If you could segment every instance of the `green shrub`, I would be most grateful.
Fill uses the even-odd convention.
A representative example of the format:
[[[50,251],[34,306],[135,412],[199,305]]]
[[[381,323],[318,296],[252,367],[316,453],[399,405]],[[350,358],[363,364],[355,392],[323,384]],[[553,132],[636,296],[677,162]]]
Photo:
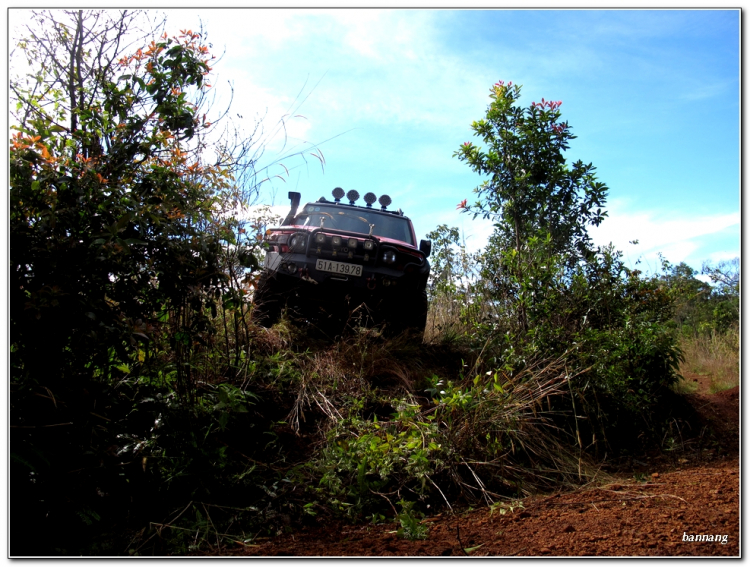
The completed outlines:
[[[625,267],[620,254],[611,247],[595,247],[588,233],[589,226],[597,226],[606,218],[607,187],[596,178],[594,165],[579,161],[567,165],[564,155],[573,137],[570,125],[561,119],[560,102],[535,102],[526,108],[519,105],[521,87],[500,81],[490,89],[490,100],[485,117],[471,126],[481,145],[466,141],[453,155],[485,178],[474,190],[479,199],[473,205],[464,200],[458,206],[465,212],[493,220],[495,229],[484,252],[478,256],[479,278],[473,282],[474,304],[482,303],[485,308],[468,312],[475,327],[475,345],[481,349],[480,358],[512,375],[526,369],[532,360],[563,358],[568,369],[570,398],[556,400],[558,409],[574,410],[556,421],[583,450],[580,421],[584,420],[592,442],[586,446],[617,451],[617,445],[599,446],[616,438],[610,434],[624,423],[634,424],[633,437],[652,433],[662,397],[677,380],[681,354],[669,325],[674,313],[674,295],[664,281]]]
[[[448,455],[444,446],[439,441],[441,436],[434,415],[423,416],[419,406],[407,400],[392,400],[395,410],[389,421],[379,421],[376,415],[371,421],[355,417],[339,422],[328,434],[326,444],[317,460],[312,463],[312,474],[319,479],[315,491],[319,498],[339,512],[353,518],[382,509],[386,503],[381,494],[406,489],[422,497],[430,493],[433,487],[430,477],[443,469]]]

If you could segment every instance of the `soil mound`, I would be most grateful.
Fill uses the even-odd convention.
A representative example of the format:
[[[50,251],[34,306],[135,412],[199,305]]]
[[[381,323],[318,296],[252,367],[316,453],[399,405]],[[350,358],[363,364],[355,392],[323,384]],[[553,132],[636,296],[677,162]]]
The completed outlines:
[[[215,551],[222,555],[283,556],[507,556],[739,556],[739,387],[715,394],[696,394],[684,396],[697,415],[698,427],[692,428],[696,438],[685,444],[686,450],[673,458],[645,457],[631,473],[621,472],[609,477],[606,484],[524,499],[522,507],[472,510],[464,512],[438,514],[422,521],[429,529],[426,541],[411,541],[398,537],[396,523],[354,526],[330,521],[273,539],[258,540],[252,545]]]

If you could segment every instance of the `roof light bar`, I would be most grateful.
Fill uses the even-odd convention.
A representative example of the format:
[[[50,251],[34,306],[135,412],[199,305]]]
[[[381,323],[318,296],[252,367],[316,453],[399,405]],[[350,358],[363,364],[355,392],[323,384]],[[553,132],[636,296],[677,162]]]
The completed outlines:
[[[391,204],[392,200],[389,196],[384,194],[380,197],[378,201],[382,207],[382,210],[386,210],[387,206]]]
[[[354,205],[356,201],[360,197],[359,193],[355,190],[351,190],[347,192],[346,196],[349,200],[350,201],[350,205]]]
[[[377,199],[377,197],[374,193],[370,192],[369,192],[364,195],[364,199],[367,204],[367,208],[371,208],[373,203],[375,203]]]
[[[337,203],[344,197],[345,193],[343,189],[339,187],[335,187],[332,193],[335,199],[336,204]]]

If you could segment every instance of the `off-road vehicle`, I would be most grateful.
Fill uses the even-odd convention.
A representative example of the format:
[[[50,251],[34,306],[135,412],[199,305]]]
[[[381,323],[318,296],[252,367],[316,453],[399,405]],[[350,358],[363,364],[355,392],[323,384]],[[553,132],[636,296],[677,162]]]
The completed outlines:
[[[430,268],[427,258],[431,249],[431,241],[421,240],[418,247],[412,222],[400,210],[389,210],[390,196],[368,193],[364,196],[365,206],[358,206],[359,192],[352,190],[345,194],[349,203],[343,202],[344,190],[336,187],[333,191],[333,202],[322,197],[299,208],[300,192],[290,192],[291,208],[281,226],[267,229],[264,241],[266,252],[264,267],[254,297],[256,320],[266,328],[277,322],[285,308],[293,318],[319,326],[327,333],[338,334],[345,324],[354,322],[368,326],[382,326],[386,333],[397,334],[408,330],[423,333],[426,323],[427,307],[426,287]],[[377,199],[381,207],[372,207]]]

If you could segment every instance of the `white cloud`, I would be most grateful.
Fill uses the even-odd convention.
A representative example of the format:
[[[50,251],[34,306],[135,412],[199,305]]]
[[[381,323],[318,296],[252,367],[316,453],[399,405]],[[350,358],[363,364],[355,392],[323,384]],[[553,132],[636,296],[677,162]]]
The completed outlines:
[[[739,224],[739,214],[700,215],[668,215],[654,212],[628,210],[621,201],[610,208],[610,216],[598,227],[588,229],[595,243],[602,246],[611,243],[622,253],[627,264],[633,267],[640,261],[639,267],[645,271],[654,273],[661,267],[660,254],[674,265],[685,260],[699,269],[701,260],[707,259],[714,263],[739,256],[739,247],[706,254],[704,258],[693,256],[703,249],[705,238],[735,227]],[[468,250],[473,252],[485,247],[494,228],[492,222],[479,218],[474,220],[455,211],[429,215],[429,226],[433,227],[442,224],[459,227]],[[414,215],[415,223],[424,220],[418,215]]]
[[[460,229],[461,241],[465,245],[468,252],[476,252],[485,247],[494,229],[493,223],[480,217],[473,219],[470,215],[464,214],[457,210],[436,210],[430,209],[421,211],[417,208],[417,213],[409,215],[413,221],[420,239],[420,231],[426,233],[433,230],[442,224]]]
[[[279,204],[271,206],[265,205],[253,205],[247,208],[240,216],[241,218],[250,219],[254,219],[260,217],[266,218],[270,216],[277,217],[284,219],[290,210],[290,206],[288,202],[285,204]]]
[[[732,260],[735,258],[739,257],[739,250],[722,250],[710,254],[708,259],[710,263],[715,264],[722,261]]]
[[[700,214],[678,216],[672,213],[648,211],[634,211],[628,208],[625,202],[610,203],[609,216],[600,226],[591,229],[590,234],[597,245],[605,245],[611,242],[624,253],[625,258],[632,264],[640,258],[648,265],[653,267],[658,266],[658,254],[660,253],[672,263],[684,261],[702,247],[701,239],[739,225],[740,219],[738,213],[706,215]],[[738,254],[727,251],[733,257]],[[630,244],[635,240],[639,244]]]
[[[494,225],[491,221],[479,218],[471,221],[469,217],[461,218],[461,229],[463,238],[468,252],[476,252],[486,247],[490,237],[494,231]]]
[[[201,22],[208,33],[208,39],[221,53],[226,46],[226,52],[233,57],[243,55],[243,51],[251,41],[260,43],[271,48],[279,47],[306,31],[299,19],[308,11],[300,10],[266,9],[228,9],[222,8],[201,10],[185,9],[164,11],[168,15],[167,26],[170,31],[188,28],[196,30]]]
[[[226,56],[216,69],[226,77],[231,77],[244,101],[255,108],[267,106],[272,116],[272,98],[290,102],[289,93],[299,88],[307,75],[314,82],[327,74],[305,105],[321,124],[340,124],[345,116],[348,123],[415,123],[439,126],[453,123],[452,116],[461,111],[471,116],[472,100],[464,93],[486,91],[485,81],[441,43],[433,24],[435,13],[431,11],[355,10],[228,10],[208,12],[205,17],[216,50],[226,49]],[[257,93],[252,84],[274,85],[264,93]],[[446,100],[464,102],[460,105],[451,104],[450,112],[446,112]],[[467,84],[476,84],[476,88],[467,88]],[[222,30],[220,36],[213,30]],[[254,98],[255,94],[268,95]]]
[[[679,99],[691,101],[695,101],[712,98],[722,94],[734,88],[739,100],[739,95],[738,84],[733,81],[725,81],[717,83],[704,83],[693,87],[680,94]]]

